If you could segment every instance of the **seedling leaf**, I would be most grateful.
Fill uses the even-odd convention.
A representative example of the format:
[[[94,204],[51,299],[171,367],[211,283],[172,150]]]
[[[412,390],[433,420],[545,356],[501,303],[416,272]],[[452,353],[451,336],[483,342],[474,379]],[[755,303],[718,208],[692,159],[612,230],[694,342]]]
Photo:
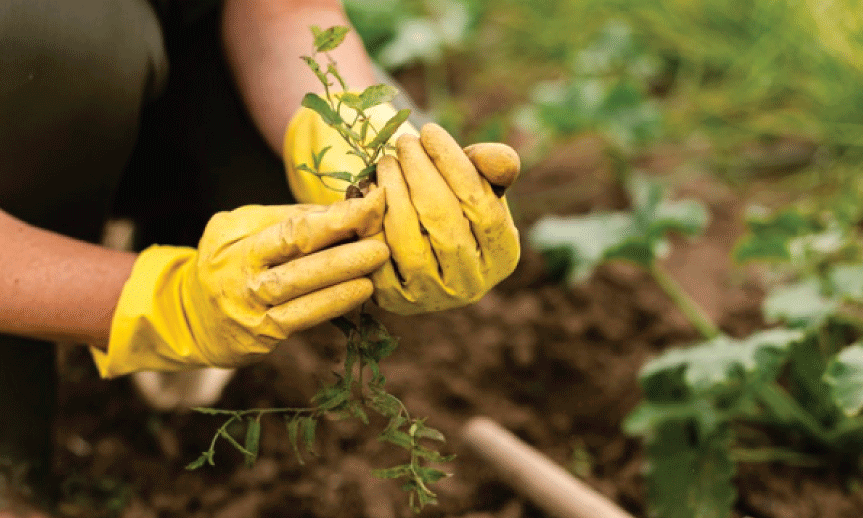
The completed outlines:
[[[384,145],[388,141],[390,140],[401,125],[403,123],[407,120],[411,112],[410,109],[401,109],[394,116],[387,121],[383,127],[379,130],[377,134],[368,145],[368,147],[372,148]]]
[[[360,102],[360,110],[364,110],[394,100],[398,94],[398,90],[391,86],[383,84],[378,84],[367,87],[359,96]]]
[[[344,121],[338,113],[334,111],[327,101],[317,94],[313,93],[307,93],[301,102],[301,105],[314,111],[320,115],[323,121],[329,125],[340,125],[344,124]]]
[[[828,365],[824,377],[824,381],[828,385],[831,397],[835,403],[845,415],[850,417],[858,415],[863,409],[863,343],[857,342],[839,352]]]
[[[314,37],[314,45],[317,52],[327,52],[332,50],[340,45],[349,31],[348,27],[342,26],[334,26],[327,29],[323,30],[316,26],[310,27]]]
[[[249,419],[247,426],[244,447],[248,453],[245,456],[245,463],[247,467],[251,467],[257,459],[259,451],[261,424],[259,418]]]

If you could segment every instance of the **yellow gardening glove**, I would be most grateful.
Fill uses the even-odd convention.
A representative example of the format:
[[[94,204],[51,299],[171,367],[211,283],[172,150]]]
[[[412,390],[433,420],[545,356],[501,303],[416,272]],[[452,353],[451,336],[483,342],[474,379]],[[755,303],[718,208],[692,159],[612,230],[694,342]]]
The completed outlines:
[[[330,147],[324,156],[320,168],[321,172],[347,171],[356,174],[365,167],[361,158],[348,153],[350,148],[336,131],[326,124],[316,112],[308,108],[302,107],[293,116],[287,128],[284,143],[284,158],[289,186],[296,200],[301,203],[327,204],[344,199],[347,182],[331,178],[322,179],[310,173],[298,169],[297,166],[304,164],[311,166],[313,162],[313,156],[325,148]],[[397,111],[391,104],[387,103],[366,110],[370,116],[373,127],[380,129]],[[392,139],[406,133],[418,134],[416,129],[408,122],[404,122],[399,128]],[[343,106],[341,116],[347,120],[352,120],[351,110]]]
[[[375,289],[374,300],[382,307],[398,314],[411,314],[459,307],[476,301],[515,269],[520,254],[519,235],[506,203],[487,179],[492,179],[498,186],[507,187],[518,173],[518,157],[512,149],[502,144],[480,144],[463,149],[443,128],[433,123],[422,126],[421,136],[403,135],[396,141],[397,159],[387,155],[377,165],[377,185],[386,190],[387,208],[384,218],[385,239],[391,250],[391,260],[371,275]]]
[[[141,253],[123,289],[114,315],[107,352],[91,349],[101,376],[111,377],[142,370],[177,371],[206,366],[237,367],[256,361],[293,333],[350,311],[373,295],[373,285],[365,276],[381,266],[389,256],[385,243],[367,237],[380,232],[384,208],[384,191],[376,188],[368,196],[328,205],[248,206],[214,215],[208,224],[197,248],[152,246]]]
[[[412,314],[459,307],[475,301],[514,270],[520,255],[518,234],[505,201],[499,198],[489,181],[500,187],[508,187],[520,170],[518,155],[504,144],[479,144],[462,149],[449,134],[438,125],[428,124],[423,127],[423,135],[406,122],[392,138],[397,143],[398,163],[390,157],[378,162],[377,185],[388,185],[385,239],[392,253],[392,261],[372,276],[375,288],[374,300],[384,309],[401,314]],[[343,199],[346,182],[321,178],[295,167],[300,164],[312,164],[314,155],[330,145],[319,170],[323,172],[346,171],[354,174],[364,167],[362,160],[348,153],[350,149],[335,130],[329,127],[313,109],[301,108],[289,123],[285,138],[284,157],[289,185],[299,202],[327,203]],[[378,129],[397,112],[390,104],[374,107],[373,122]]]

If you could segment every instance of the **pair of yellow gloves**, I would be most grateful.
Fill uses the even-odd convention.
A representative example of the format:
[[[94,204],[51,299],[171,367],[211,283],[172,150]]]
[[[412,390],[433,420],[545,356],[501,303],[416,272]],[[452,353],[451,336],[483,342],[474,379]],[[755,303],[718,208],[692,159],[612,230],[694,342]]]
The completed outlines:
[[[446,131],[430,123],[419,131],[405,123],[396,136],[396,157],[386,156],[378,163],[377,184],[365,197],[344,200],[344,194],[326,187],[319,178],[295,166],[312,163],[312,155],[329,145],[321,170],[362,170],[362,161],[350,155],[340,137],[312,111],[303,107],[291,120],[285,138],[284,156],[289,184],[300,204],[279,206],[246,206],[212,216],[196,249],[155,245],[141,252],[122,291],[113,319],[107,352],[91,349],[101,376],[112,377],[142,370],[175,371],[211,366],[229,368],[248,364],[262,357],[290,335],[345,313],[371,298],[384,309],[403,315],[454,308],[473,302],[513,271],[519,258],[519,237],[504,199],[498,197],[487,179],[509,182],[518,169],[518,156],[504,145],[478,145],[463,150]],[[378,106],[374,117],[385,122],[394,112],[390,105]]]

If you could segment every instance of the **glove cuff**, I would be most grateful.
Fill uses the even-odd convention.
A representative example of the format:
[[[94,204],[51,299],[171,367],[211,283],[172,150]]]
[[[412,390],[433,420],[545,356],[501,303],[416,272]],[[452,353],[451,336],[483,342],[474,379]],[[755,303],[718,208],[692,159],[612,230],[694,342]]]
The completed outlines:
[[[361,171],[365,166],[361,158],[349,153],[350,149],[336,130],[326,124],[317,112],[302,106],[292,117],[285,132],[283,155],[289,186],[296,200],[301,203],[330,204],[344,199],[344,192],[348,184],[346,181],[329,178],[320,178],[310,172],[299,170],[297,166],[305,164],[311,167],[315,157],[326,147],[330,148],[324,156],[320,166],[321,172],[333,172],[346,171],[354,173]],[[374,128],[379,129],[398,112],[392,104],[385,103],[366,110],[370,117]],[[420,134],[410,122],[404,122],[393,136],[392,140],[405,133]],[[340,114],[344,120],[354,120],[355,111],[343,105]],[[372,138],[371,131],[368,139]]]
[[[142,370],[177,371],[204,364],[195,352],[193,338],[184,317],[183,302],[183,281],[196,256],[196,250],[187,247],[151,246],[142,252],[135,262],[130,276],[122,290],[112,321],[107,351],[89,348],[101,377],[108,378],[119,376]]]

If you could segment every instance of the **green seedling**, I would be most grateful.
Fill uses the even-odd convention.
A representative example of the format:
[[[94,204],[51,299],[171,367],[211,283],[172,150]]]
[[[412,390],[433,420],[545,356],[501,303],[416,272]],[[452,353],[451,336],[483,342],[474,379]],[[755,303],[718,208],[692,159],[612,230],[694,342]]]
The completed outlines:
[[[207,450],[186,467],[192,469],[214,464],[215,447],[219,438],[224,440],[243,455],[247,465],[252,465],[258,457],[262,416],[271,414],[284,416],[288,440],[301,465],[305,456],[314,454],[316,432],[325,416],[337,419],[358,419],[368,426],[371,411],[384,417],[387,422],[377,439],[408,451],[409,461],[399,465],[373,470],[372,474],[378,478],[403,480],[402,489],[409,493],[409,505],[417,513],[426,505],[438,503],[430,485],[449,475],[443,471],[429,465],[450,462],[455,457],[443,455],[431,445],[445,443],[445,438],[441,432],[425,424],[425,419],[413,417],[397,397],[387,392],[380,362],[394,351],[398,343],[378,320],[361,310],[356,318],[342,316],[331,321],[346,336],[346,352],[343,371],[334,384],[321,388],[311,400],[312,406],[303,408],[268,408],[241,410],[197,408],[198,412],[228,418],[217,431]],[[313,26],[315,53],[302,57],[324,86],[325,96],[308,93],[301,103],[319,114],[341,136],[351,149],[350,153],[361,158],[366,167],[355,175],[346,171],[326,172],[320,170],[323,156],[331,149],[325,147],[314,159],[313,164],[301,164],[297,168],[318,176],[326,186],[328,178],[347,181],[346,197],[362,196],[363,188],[373,181],[376,163],[390,147],[389,140],[409,114],[409,110],[401,110],[380,128],[373,126],[367,111],[375,106],[392,100],[397,93],[393,87],[374,85],[357,94],[346,91],[345,83],[328,52],[340,45],[349,29],[339,26],[323,30]],[[231,434],[232,426],[245,423],[245,435],[242,442]],[[323,53],[327,63],[321,64],[317,59]],[[341,93],[331,91],[336,84],[341,87]],[[351,111],[350,121],[342,115],[347,111]]]

